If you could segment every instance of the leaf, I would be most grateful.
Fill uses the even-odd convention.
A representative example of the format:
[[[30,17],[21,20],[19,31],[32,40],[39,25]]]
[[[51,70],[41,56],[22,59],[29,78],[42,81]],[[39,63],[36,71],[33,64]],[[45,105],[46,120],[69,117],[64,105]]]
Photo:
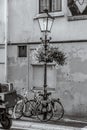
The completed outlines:
[[[44,47],[39,48],[37,52],[37,55],[36,56],[39,62],[44,62],[45,60],[48,64],[48,62],[53,62],[54,61],[59,65],[64,65],[65,63],[66,58],[65,53],[59,50],[60,49],[49,45],[48,47],[47,45],[46,57],[45,55],[45,51]]]

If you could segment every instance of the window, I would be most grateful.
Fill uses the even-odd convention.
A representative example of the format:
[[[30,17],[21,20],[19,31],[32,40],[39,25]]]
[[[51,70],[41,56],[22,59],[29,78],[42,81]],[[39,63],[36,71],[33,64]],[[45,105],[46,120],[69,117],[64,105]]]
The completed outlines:
[[[18,57],[27,57],[27,46],[18,46]]]
[[[43,13],[44,8],[45,9],[48,9],[49,12],[55,12],[63,10],[62,9],[62,0],[39,0],[39,12],[42,13]]]

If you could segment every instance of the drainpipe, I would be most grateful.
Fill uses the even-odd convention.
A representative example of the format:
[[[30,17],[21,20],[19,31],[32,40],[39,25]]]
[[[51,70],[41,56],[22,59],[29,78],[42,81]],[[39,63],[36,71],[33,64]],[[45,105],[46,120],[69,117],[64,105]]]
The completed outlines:
[[[4,9],[5,13],[4,17],[5,15],[5,42],[4,40],[5,44],[5,82],[7,82],[7,73],[8,75],[7,70],[7,51],[8,37],[8,0],[4,0],[5,4],[4,8],[5,7]]]

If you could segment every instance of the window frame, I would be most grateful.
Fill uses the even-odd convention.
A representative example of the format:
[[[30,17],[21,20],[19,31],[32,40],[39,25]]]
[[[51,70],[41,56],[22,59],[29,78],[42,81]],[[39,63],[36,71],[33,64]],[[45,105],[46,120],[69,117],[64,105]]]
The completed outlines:
[[[50,5],[49,9],[51,10],[47,11],[50,13],[61,12],[62,12],[62,0],[61,1],[60,6],[60,10],[52,10],[52,0],[49,1],[49,7]],[[39,0],[39,14],[43,13],[41,10],[40,4],[41,0]]]
[[[18,57],[21,58],[25,57],[26,59],[27,55],[27,45],[18,45]],[[25,51],[23,55],[20,51],[21,50],[20,47],[25,47]]]

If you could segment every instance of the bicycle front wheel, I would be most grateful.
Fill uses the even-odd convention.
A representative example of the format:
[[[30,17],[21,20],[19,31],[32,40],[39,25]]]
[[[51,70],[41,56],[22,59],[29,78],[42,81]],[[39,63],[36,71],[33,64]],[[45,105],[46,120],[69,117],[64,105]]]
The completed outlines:
[[[37,107],[36,111],[37,115],[37,117],[40,121],[44,122],[48,121],[52,118],[53,114],[52,106],[51,102],[47,103],[46,102],[44,106],[44,103],[41,102]]]
[[[22,100],[21,100],[19,101],[18,101],[14,108],[13,113],[13,118],[16,119],[20,119],[22,116],[23,112],[24,104]]]
[[[64,109],[63,106],[60,101],[56,100],[55,99],[52,103],[53,107],[53,118],[51,119],[55,120],[59,120],[63,117],[64,113]]]

